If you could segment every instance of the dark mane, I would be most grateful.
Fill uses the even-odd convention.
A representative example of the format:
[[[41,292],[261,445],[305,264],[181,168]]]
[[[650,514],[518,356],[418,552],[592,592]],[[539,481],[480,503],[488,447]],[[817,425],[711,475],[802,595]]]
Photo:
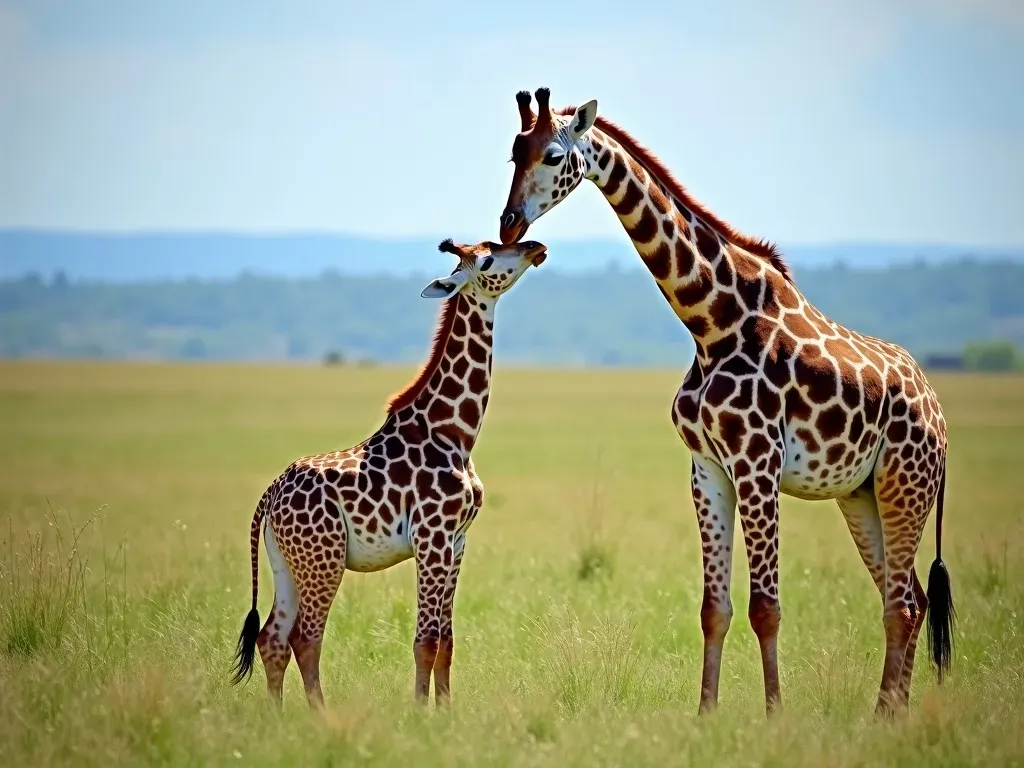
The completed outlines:
[[[390,398],[387,405],[387,411],[389,415],[412,404],[424,389],[437,369],[439,365],[448,341],[451,335],[458,312],[458,303],[462,294],[457,294],[445,302],[440,312],[437,325],[427,360],[413,381]]]
[[[787,281],[793,282],[792,274],[776,246],[766,239],[754,238],[740,233],[693,198],[658,158],[621,127],[599,115],[595,121],[595,126],[623,146],[630,155],[665,187],[672,197],[737,246],[768,262],[778,270]],[[576,111],[576,106],[567,106],[554,111],[560,115],[571,115]]]

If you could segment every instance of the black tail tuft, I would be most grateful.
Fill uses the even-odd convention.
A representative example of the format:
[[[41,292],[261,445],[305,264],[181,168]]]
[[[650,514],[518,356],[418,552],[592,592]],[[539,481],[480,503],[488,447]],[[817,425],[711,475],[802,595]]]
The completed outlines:
[[[927,587],[928,610],[927,619],[928,644],[931,658],[937,670],[938,681],[941,685],[944,674],[948,673],[951,664],[953,645],[953,633],[956,617],[951,588],[950,576],[945,564],[941,559],[937,558],[932,563],[929,573]]]
[[[956,620],[956,615],[952,596],[950,575],[942,558],[942,530],[944,507],[945,483],[945,468],[943,468],[937,499],[936,542],[936,555],[929,572],[926,595],[928,600],[927,619],[927,630],[929,651],[932,661],[936,668],[938,681],[941,685],[944,674],[948,673],[952,661],[953,641],[953,632]]]
[[[238,642],[235,658],[234,673],[232,679],[232,684],[237,684],[251,676],[255,657],[257,639],[261,630],[260,618],[257,610],[254,606],[246,618]]]

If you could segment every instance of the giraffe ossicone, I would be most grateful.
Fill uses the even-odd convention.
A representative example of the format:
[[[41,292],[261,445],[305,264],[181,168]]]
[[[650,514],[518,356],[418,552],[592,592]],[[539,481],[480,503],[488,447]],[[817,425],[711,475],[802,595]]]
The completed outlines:
[[[415,380],[389,400],[385,422],[371,437],[349,449],[298,458],[265,490],[257,506],[250,528],[252,603],[237,644],[233,681],[240,682],[251,675],[257,650],[263,662],[272,699],[280,704],[285,671],[294,653],[311,708],[323,706],[319,664],[326,620],[345,571],[374,572],[414,558],[417,576],[417,625],[414,646],[416,699],[427,700],[432,678],[439,705],[449,700],[453,645],[453,602],[468,531],[483,505],[483,486],[471,460],[489,399],[495,306],[500,296],[514,285],[531,266],[539,266],[546,257],[546,247],[538,242],[457,244],[447,239],[438,248],[459,258],[451,274],[432,280],[420,295],[444,301],[428,358]],[[258,611],[258,553],[261,531],[274,575],[274,606],[262,627]]]
[[[507,202],[499,220],[502,243],[519,242],[533,222],[558,205],[587,178],[597,186],[617,216],[665,298],[695,339],[696,357],[674,401],[672,420],[692,456],[691,487],[702,544],[705,589],[700,619],[705,641],[699,710],[717,706],[722,647],[732,618],[730,583],[737,504],[750,572],[749,620],[760,644],[767,709],[781,702],[776,645],[781,615],[778,585],[779,494],[806,499],[836,499],[862,557],[882,597],[886,651],[876,712],[887,713],[907,705],[918,635],[927,617],[930,654],[941,678],[949,666],[954,616],[948,571],[941,559],[941,535],[948,431],[938,399],[913,357],[898,345],[851,331],[824,315],[802,295],[777,249],[770,243],[741,234],[695,200],[660,161],[623,129],[597,114],[597,101],[553,111],[546,88],[535,92],[539,112],[533,113],[528,91],[516,95],[522,128],[512,143],[513,176]],[[936,555],[924,590],[913,564],[932,504],[937,506]]]

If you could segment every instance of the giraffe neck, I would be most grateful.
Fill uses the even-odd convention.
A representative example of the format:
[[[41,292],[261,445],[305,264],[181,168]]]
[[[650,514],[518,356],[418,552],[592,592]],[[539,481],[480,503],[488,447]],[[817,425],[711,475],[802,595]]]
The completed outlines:
[[[450,299],[440,315],[433,353],[416,381],[392,401],[391,412],[402,422],[409,420],[422,424],[424,419],[429,432],[448,438],[468,456],[478,437],[489,397],[493,346],[493,326],[496,298],[461,293]]]
[[[767,261],[751,254],[730,239],[731,233],[712,216],[696,210],[672,193],[672,185],[661,179],[612,137],[595,126],[584,140],[583,153],[587,166],[586,175],[600,190],[615,212],[638,253],[656,281],[665,298],[693,336],[696,344],[698,361],[706,367],[721,355],[715,351],[736,349],[744,320],[763,314],[764,303],[771,300],[771,290],[763,290],[765,284],[785,279],[780,272],[768,275],[773,269]]]

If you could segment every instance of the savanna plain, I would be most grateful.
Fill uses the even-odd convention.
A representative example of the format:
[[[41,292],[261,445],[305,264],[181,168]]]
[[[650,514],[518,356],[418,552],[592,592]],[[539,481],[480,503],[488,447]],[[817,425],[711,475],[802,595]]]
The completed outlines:
[[[702,638],[698,616],[702,590],[698,533],[689,488],[689,458],[668,417],[681,371],[542,371],[503,367],[498,359],[488,417],[474,459],[486,487],[485,507],[470,533],[456,600],[452,709],[417,708],[412,701],[415,576],[411,561],[377,574],[346,574],[328,626],[321,672],[328,707],[322,718],[310,715],[295,665],[289,669],[282,713],[269,706],[261,665],[245,687],[228,684],[234,645],[249,604],[248,524],[263,489],[294,457],[355,444],[380,426],[386,396],[413,375],[405,368],[49,363],[0,363],[0,765],[690,765],[1024,765],[1024,377],[931,374],[951,426],[944,546],[959,616],[952,673],[939,688],[923,648],[919,651],[910,714],[890,724],[872,716],[881,669],[881,603],[834,503],[782,502],[781,561],[783,711],[765,719],[759,655],[746,616],[746,565],[739,539],[733,577],[736,614],[726,643],[719,712],[696,718]],[[274,595],[269,566],[261,546],[260,612],[265,617]],[[917,560],[923,576],[934,555],[934,514]]]

